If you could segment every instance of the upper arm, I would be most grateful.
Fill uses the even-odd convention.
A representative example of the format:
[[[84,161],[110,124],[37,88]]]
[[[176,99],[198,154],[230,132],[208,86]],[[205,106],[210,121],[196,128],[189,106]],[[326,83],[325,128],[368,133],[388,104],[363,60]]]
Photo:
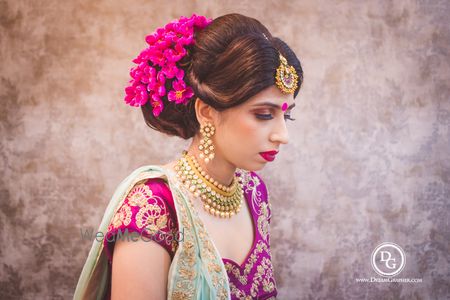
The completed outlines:
[[[105,241],[105,247],[111,267],[111,299],[166,299],[167,279],[171,261],[178,244],[175,238],[178,227],[171,194],[169,189],[162,179],[154,178],[135,185],[124,200],[113,217],[109,226]]]
[[[112,264],[111,299],[166,299],[167,287],[167,279],[171,261],[169,253],[162,247],[153,241],[144,241],[140,238],[136,242],[124,240],[117,241],[115,247]]]

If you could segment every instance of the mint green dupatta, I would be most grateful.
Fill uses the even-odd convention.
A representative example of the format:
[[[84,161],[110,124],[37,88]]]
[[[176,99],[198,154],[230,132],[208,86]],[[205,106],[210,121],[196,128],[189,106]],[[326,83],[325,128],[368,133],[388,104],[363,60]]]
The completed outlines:
[[[188,192],[184,186],[179,184],[173,171],[157,165],[147,165],[135,170],[119,184],[108,205],[98,230],[106,235],[108,226],[123,201],[134,186],[141,181],[151,178],[161,177],[166,180],[172,193],[176,210],[179,231],[184,233],[184,238],[180,241],[170,267],[168,275],[167,298],[172,300],[179,299],[230,299],[230,288],[226,271],[220,255],[209,236],[190,201]],[[108,262],[102,243],[94,239],[93,243],[82,271],[74,295],[74,299],[103,299],[107,292],[108,284]]]

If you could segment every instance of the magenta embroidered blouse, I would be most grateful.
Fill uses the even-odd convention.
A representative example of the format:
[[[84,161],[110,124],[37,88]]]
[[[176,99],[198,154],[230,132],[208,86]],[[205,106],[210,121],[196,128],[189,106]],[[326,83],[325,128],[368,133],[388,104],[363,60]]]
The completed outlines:
[[[134,187],[129,193],[111,222],[104,240],[104,244],[109,264],[109,275],[111,275],[112,257],[114,246],[114,236],[127,231],[141,235],[156,242],[169,252],[171,259],[174,257],[178,244],[176,237],[178,230],[177,217],[171,192],[163,178],[152,178]],[[229,280],[231,299],[275,299],[277,292],[270,251],[269,227],[271,216],[271,210],[266,187],[261,178],[254,172],[248,172],[249,178],[243,187],[245,198],[251,211],[255,235],[253,246],[241,266],[230,259],[222,258]],[[105,299],[110,299],[110,286]],[[110,285],[111,276],[108,276]]]

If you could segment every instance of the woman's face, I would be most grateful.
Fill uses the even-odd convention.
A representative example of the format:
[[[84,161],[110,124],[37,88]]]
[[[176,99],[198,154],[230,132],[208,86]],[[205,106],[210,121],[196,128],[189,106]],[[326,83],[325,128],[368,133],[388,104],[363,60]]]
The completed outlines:
[[[276,86],[272,86],[257,94],[242,104],[219,113],[219,119],[213,139],[216,151],[218,155],[238,168],[253,171],[262,169],[270,160],[274,158],[266,155],[266,160],[260,153],[274,150],[279,152],[281,144],[287,144],[289,139],[286,122],[290,122],[290,112],[294,105],[294,99],[292,94],[283,94]]]

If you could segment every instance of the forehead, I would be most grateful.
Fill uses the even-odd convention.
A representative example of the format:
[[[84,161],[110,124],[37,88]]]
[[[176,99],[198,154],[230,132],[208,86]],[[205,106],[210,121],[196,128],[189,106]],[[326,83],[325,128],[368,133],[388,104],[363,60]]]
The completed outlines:
[[[283,107],[283,104],[286,103],[284,106],[290,107],[295,103],[294,99],[293,94],[288,94],[282,93],[276,86],[272,86],[266,89],[265,89],[249,99],[246,104],[250,106],[255,106],[269,102],[278,106]]]

